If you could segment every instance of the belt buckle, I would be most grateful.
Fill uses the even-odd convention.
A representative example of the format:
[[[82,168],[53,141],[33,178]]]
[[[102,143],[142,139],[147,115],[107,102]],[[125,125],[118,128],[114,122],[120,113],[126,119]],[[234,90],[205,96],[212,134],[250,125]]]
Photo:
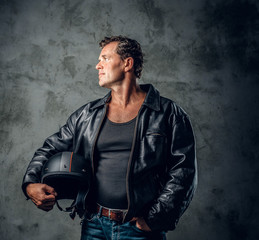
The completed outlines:
[[[110,220],[112,220],[111,217],[111,209],[108,209],[108,216]]]

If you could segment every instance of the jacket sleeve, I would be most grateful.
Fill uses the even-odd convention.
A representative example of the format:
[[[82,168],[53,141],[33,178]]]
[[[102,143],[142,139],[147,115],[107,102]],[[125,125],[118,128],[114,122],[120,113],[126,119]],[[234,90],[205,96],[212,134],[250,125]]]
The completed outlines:
[[[170,143],[169,156],[167,159],[167,163],[166,178],[164,186],[159,196],[149,209],[148,212],[144,218],[148,225],[153,230],[160,230],[166,231],[175,229],[177,223],[180,217],[188,206],[191,200],[197,184],[197,169],[196,164],[195,141],[191,124],[186,114],[173,117],[171,141]]]
[[[28,198],[26,191],[26,188],[29,183],[40,183],[41,179],[41,171],[44,164],[51,156],[59,152],[66,151],[71,151],[73,145],[73,141],[74,127],[76,120],[76,114],[72,114],[67,121],[65,125],[60,128],[59,132],[52,135],[46,139],[42,147],[37,150],[29,164],[23,179],[22,189],[26,197]]]

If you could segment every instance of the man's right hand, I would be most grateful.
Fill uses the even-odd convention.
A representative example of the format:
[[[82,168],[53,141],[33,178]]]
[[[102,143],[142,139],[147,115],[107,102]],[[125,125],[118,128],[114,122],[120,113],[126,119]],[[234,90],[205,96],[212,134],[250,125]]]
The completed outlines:
[[[54,208],[53,207],[55,204],[55,198],[57,195],[57,194],[53,188],[45,184],[37,183],[30,183],[26,188],[26,190],[27,194],[33,202],[38,208],[43,210],[45,211],[49,211]]]

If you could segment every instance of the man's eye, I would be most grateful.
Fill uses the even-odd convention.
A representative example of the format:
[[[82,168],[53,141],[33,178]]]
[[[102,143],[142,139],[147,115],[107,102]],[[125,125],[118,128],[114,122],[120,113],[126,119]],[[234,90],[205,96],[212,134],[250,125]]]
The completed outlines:
[[[107,58],[103,59],[107,62],[109,59]]]

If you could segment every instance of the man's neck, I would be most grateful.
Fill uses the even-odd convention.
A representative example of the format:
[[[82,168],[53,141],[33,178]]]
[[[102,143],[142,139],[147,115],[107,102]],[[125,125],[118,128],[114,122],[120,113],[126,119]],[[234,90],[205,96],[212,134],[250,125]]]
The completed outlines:
[[[140,87],[137,82],[133,80],[134,81],[130,81],[124,82],[120,85],[116,85],[115,87],[111,88],[111,102],[109,103],[119,105],[122,109],[127,107],[129,105],[135,104],[139,102],[144,100],[146,94]]]

